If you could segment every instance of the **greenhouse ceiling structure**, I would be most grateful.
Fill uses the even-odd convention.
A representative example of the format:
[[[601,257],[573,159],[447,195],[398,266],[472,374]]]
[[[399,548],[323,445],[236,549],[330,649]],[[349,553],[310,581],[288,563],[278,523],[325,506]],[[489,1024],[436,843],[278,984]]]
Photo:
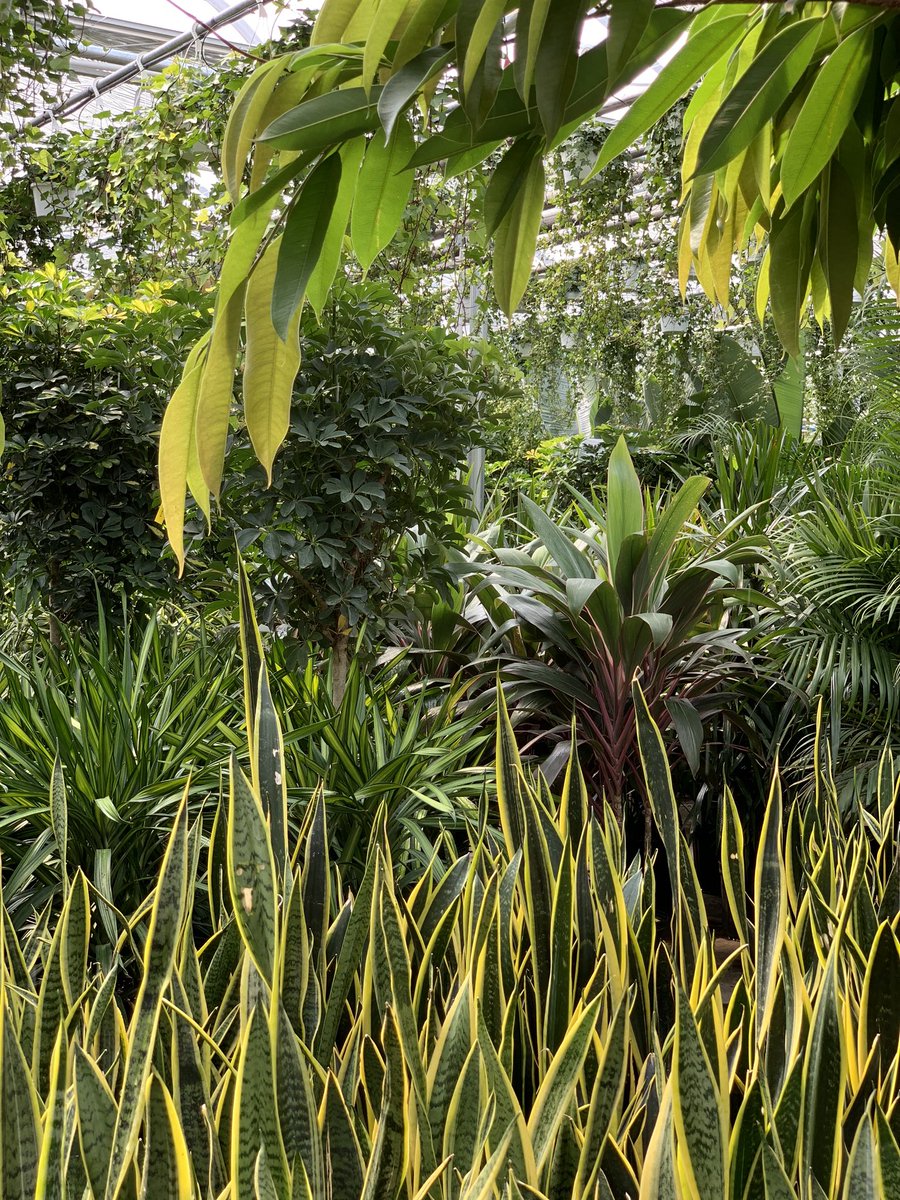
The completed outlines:
[[[287,5],[271,0],[142,0],[138,6],[126,0],[95,0],[91,10],[83,19],[77,54],[72,57],[70,78],[60,102],[41,113],[36,124],[43,126],[74,119],[82,124],[104,113],[125,111],[144,101],[143,81],[148,73],[160,71],[177,58],[192,58],[214,69],[230,53],[252,54],[254,47],[269,40],[299,12],[310,13],[321,7],[318,1]],[[658,65],[610,100],[605,110],[612,121],[658,72]],[[605,38],[606,18],[597,18],[587,24],[584,41],[590,45]]]

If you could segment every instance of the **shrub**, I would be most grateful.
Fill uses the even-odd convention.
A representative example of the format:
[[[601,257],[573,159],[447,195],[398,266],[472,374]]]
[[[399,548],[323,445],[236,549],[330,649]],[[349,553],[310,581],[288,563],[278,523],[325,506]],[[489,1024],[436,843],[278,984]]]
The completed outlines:
[[[95,620],[98,594],[111,612],[113,593],[124,593],[134,607],[172,593],[175,573],[162,558],[162,532],[154,525],[157,437],[162,406],[179,370],[183,348],[201,318],[198,296],[173,289],[149,289],[135,300],[98,300],[86,285],[48,265],[44,270],[16,275],[0,286],[0,383],[7,436],[0,482],[0,569],[22,605],[40,601],[61,622]]]
[[[25,658],[0,657],[0,844],[8,910],[20,925],[60,896],[66,872],[80,871],[96,892],[126,914],[139,906],[158,870],[178,802],[187,790],[194,816],[204,800],[217,796],[236,724],[239,671],[234,649],[218,641],[208,642],[204,631],[176,630],[153,619],[136,628],[127,618],[120,628],[108,628],[102,615],[98,632],[87,636],[65,632],[61,650],[42,642]],[[55,808],[65,797],[67,833],[61,846]]]
[[[379,290],[368,287],[343,291],[328,308],[321,326],[309,317],[301,332],[304,355],[292,405],[290,433],[276,460],[270,489],[245,440],[237,438],[228,460],[231,477],[222,497],[222,517],[214,527],[216,537],[230,543],[234,535],[255,577],[265,579],[260,598],[265,619],[336,650],[339,659],[347,656],[351,640],[364,625],[372,636],[412,587],[441,578],[442,544],[460,538],[455,518],[467,511],[468,492],[462,480],[466,451],[477,439],[473,379],[457,343],[434,331],[390,327],[378,313]],[[248,478],[261,500],[248,512]],[[230,552],[220,539],[217,552],[224,559]],[[207,554],[198,525],[196,547]]]

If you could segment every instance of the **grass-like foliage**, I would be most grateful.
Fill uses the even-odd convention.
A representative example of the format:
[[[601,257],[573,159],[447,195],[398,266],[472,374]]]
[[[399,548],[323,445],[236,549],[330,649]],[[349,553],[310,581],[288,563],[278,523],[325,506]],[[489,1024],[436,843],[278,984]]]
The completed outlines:
[[[523,769],[504,708],[497,724],[498,831],[485,813],[467,832],[468,851],[449,862],[439,856],[411,890],[397,884],[383,808],[377,813],[362,882],[350,895],[329,850],[328,811],[321,792],[311,797],[297,844],[288,831],[283,744],[257,636],[244,622],[251,777],[235,765],[207,847],[185,799],[179,807],[155,888],[119,930],[118,950],[142,955],[138,988],[96,963],[97,896],[80,869],[64,875],[62,912],[19,936],[3,914],[0,983],[0,1188],[4,1197],[164,1197],[168,1200],[552,1200],[559,1199],[898,1196],[899,872],[896,856],[897,785],[886,759],[877,811],[843,824],[824,756],[816,805],[784,808],[776,769],[754,872],[755,906],[749,909],[742,829],[733,803],[726,806],[721,863],[731,912],[743,944],[726,965],[717,962],[690,853],[680,829],[661,737],[637,685],[633,698],[646,783],[675,898],[670,923],[656,900],[660,862],[627,861],[617,824],[592,812],[578,766],[570,763],[559,798]],[[192,920],[204,873],[214,930],[198,940]],[[70,814],[61,791],[53,803],[62,863]]]

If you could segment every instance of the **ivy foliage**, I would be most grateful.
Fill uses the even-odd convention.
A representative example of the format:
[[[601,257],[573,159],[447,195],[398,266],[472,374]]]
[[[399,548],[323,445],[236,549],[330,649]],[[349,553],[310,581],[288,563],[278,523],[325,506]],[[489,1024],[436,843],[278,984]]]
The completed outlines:
[[[69,53],[75,44],[78,22],[87,13],[88,5],[78,0],[0,0],[0,168],[9,168],[17,161],[16,146],[19,133],[37,114],[42,107],[50,105],[59,98],[59,88],[68,64]]]

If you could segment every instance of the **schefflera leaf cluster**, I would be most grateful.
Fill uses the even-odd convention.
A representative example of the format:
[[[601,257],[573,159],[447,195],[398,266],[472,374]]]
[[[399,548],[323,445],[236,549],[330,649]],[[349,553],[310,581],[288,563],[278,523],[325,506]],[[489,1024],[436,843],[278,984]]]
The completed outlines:
[[[235,766],[207,848],[181,806],[154,892],[122,928],[116,962],[104,971],[91,956],[99,898],[80,873],[66,881],[64,905],[19,939],[3,913],[0,985],[0,1184],[4,1198],[219,1200],[549,1200],[560,1198],[890,1198],[899,1194],[898,1011],[900,877],[895,844],[897,782],[886,759],[877,810],[842,817],[824,758],[815,806],[784,805],[776,769],[754,871],[755,907],[749,908],[742,828],[732,800],[726,806],[721,853],[725,889],[742,944],[718,965],[659,735],[637,684],[634,693],[646,778],[674,896],[670,922],[656,898],[660,864],[627,859],[614,819],[590,814],[577,763],[571,762],[559,798],[523,768],[505,709],[498,719],[499,830],[483,819],[461,856],[448,838],[419,884],[405,892],[396,885],[383,828],[375,828],[362,885],[348,896],[331,851],[323,794],[313,797],[295,842],[287,822],[281,742],[256,629],[246,619],[243,630],[251,772]],[[55,787],[52,814],[64,873],[67,820],[65,791]],[[204,880],[214,927],[208,937],[193,934]]]

